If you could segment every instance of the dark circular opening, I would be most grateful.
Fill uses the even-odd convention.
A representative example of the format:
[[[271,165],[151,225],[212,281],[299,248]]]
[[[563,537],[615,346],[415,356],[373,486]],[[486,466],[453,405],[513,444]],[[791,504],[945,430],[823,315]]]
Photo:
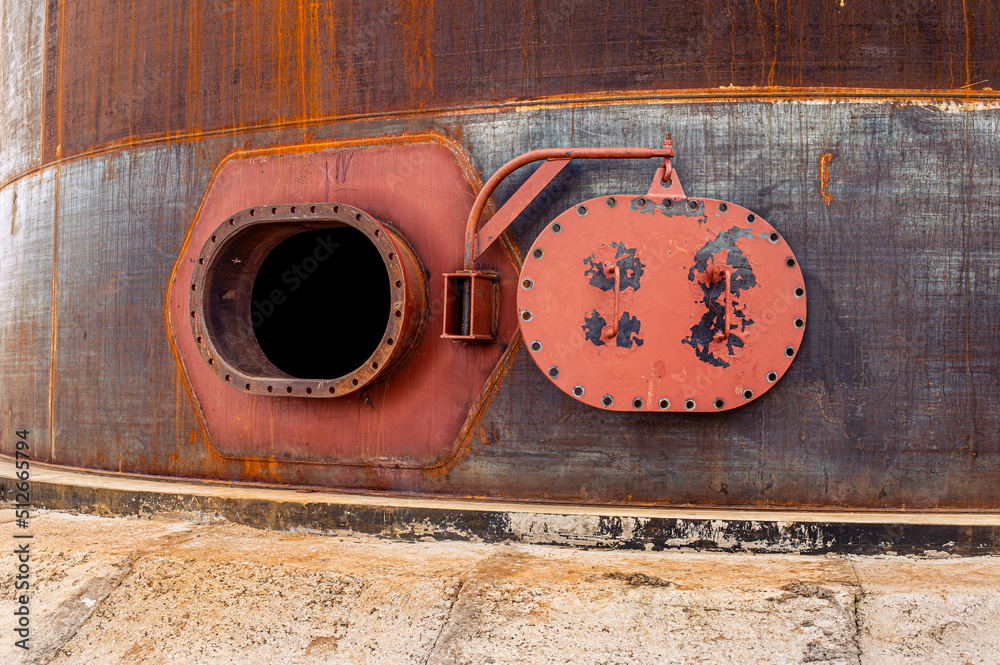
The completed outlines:
[[[608,407],[612,406],[614,402],[614,397],[609,394],[607,394],[602,398],[601,402],[603,406]]]
[[[754,393],[751,389],[747,389],[743,391],[743,396],[745,400],[749,400],[753,398]]]
[[[776,381],[777,377],[776,373],[774,372],[769,372],[766,376],[767,380],[772,383]]]
[[[728,207],[726,203],[720,203],[718,207],[719,211],[723,213],[727,211]]]
[[[718,409],[722,409],[725,405],[725,403],[723,399],[719,398],[717,398],[714,403],[715,408]]]
[[[803,328],[804,326],[804,320],[801,318],[796,318],[794,321],[794,326],[799,329]]]
[[[801,287],[797,287],[794,291],[795,296],[797,297],[801,297],[804,295],[804,291]]]
[[[606,203],[608,207],[615,207],[617,203],[616,199],[613,197],[609,197],[606,199]]]
[[[576,386],[575,386],[573,390],[573,394],[577,397],[581,397],[584,393],[584,389],[582,386],[578,385]]]
[[[756,219],[755,215],[753,214],[748,214],[746,218],[748,223],[754,223]]]
[[[530,346],[531,350],[537,352],[541,350],[542,346],[540,342],[536,340],[532,342]]]
[[[635,409],[639,409],[643,408],[644,404],[643,400],[640,398],[634,398],[632,404],[633,408]]]
[[[789,346],[787,347],[786,347],[784,352],[786,356],[787,357],[791,357],[794,355],[795,351],[793,347]]]
[[[390,282],[385,264],[375,245],[357,228],[344,226],[314,231],[301,232],[283,241],[269,253],[256,274],[251,296],[251,322],[255,336],[265,356],[279,369],[298,379],[319,379],[340,377],[361,367],[381,343],[392,309]]]
[[[685,401],[685,408],[688,410],[692,410],[694,409],[696,405],[694,401],[690,399]]]
[[[769,238],[772,243],[776,243],[778,241],[779,237],[777,233],[776,232],[772,232],[771,234],[770,232]]]
[[[790,268],[794,267],[795,265],[795,259],[791,257],[787,257],[786,260],[786,266]]]
[[[670,404],[669,400],[666,398],[661,398],[659,401],[659,405],[660,409],[664,409],[664,410],[669,408]]]
[[[689,201],[688,205],[691,210],[694,210],[698,208],[698,202],[694,200],[690,200],[692,201]]]
[[[558,367],[553,365],[549,368],[548,373],[549,377],[553,379],[558,378],[560,372]]]

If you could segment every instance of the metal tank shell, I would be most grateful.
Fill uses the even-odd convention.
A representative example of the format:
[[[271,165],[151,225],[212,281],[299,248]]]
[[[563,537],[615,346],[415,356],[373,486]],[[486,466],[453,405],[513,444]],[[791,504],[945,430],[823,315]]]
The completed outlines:
[[[386,492],[610,504],[1000,511],[1000,304],[999,172],[1000,78],[999,14],[982,2],[911,3],[730,4],[453,2],[355,3],[72,3],[0,1],[0,378],[0,454],[13,456],[16,429],[31,430],[37,462],[118,473]],[[542,376],[513,327],[476,370],[477,388],[441,407],[418,451],[383,455],[378,393],[360,391],[351,408],[361,426],[349,458],[292,453],[277,421],[300,406],[254,411],[254,455],[221,451],[204,412],[220,406],[198,395],[170,333],[170,283],[219,174],[235,163],[248,170],[283,159],[288,171],[275,189],[323,181],[322,203],[370,184],[377,167],[318,170],[389,143],[419,140],[446,147],[457,180],[449,210],[467,210],[483,181],[517,154],[545,147],[658,146],[671,131],[688,196],[735,203],[764,217],[796,253],[809,295],[808,325],[795,360],[780,383],[749,405],[716,414],[610,412],[582,405]],[[572,163],[517,220],[485,269],[516,272],[520,258],[547,224],[577,203],[613,194],[643,193],[657,162]],[[425,165],[387,160],[402,180],[388,182],[385,196],[401,195]],[[531,173],[526,169],[499,186],[492,200],[500,206]],[[400,214],[389,203],[362,210],[380,223]],[[463,251],[460,214],[453,232],[456,271]],[[275,200],[265,191],[238,211]],[[421,263],[438,250],[416,248]],[[513,319],[516,298],[501,299]],[[324,420],[314,430],[343,426]]]

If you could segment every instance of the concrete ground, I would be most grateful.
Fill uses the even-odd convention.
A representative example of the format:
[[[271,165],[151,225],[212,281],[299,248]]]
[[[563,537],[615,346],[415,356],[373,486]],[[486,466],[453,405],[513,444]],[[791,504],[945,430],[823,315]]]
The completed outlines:
[[[548,546],[441,542],[406,543],[361,536],[320,536],[265,532],[238,525],[160,519],[121,519],[42,511],[31,518],[31,651],[25,653],[13,645],[15,561],[11,553],[0,558],[4,589],[0,612],[7,627],[0,631],[0,662],[65,663],[442,663],[799,663],[858,664],[1000,663],[1000,558],[909,559],[901,557],[745,555],[675,552],[585,551]],[[3,542],[15,543],[11,509],[3,510]]]

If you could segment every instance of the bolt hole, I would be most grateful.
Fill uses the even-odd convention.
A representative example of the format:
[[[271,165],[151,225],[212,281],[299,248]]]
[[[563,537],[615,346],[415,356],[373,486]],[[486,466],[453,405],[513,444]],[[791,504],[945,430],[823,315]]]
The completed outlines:
[[[192,291],[195,291],[196,289],[196,284],[192,284]]]
[[[388,258],[390,261],[394,260],[395,256],[394,253],[390,253],[388,256]]]
[[[336,213],[340,212],[339,211],[339,206],[334,206],[333,212]],[[315,212],[315,207],[313,207],[312,211]]]
[[[690,200],[688,203],[688,207],[692,210],[694,210],[698,208],[698,201],[694,200]]]
[[[531,311],[529,310],[523,310],[521,314],[521,317],[523,321],[529,321],[531,320],[533,316]]]
[[[543,257],[544,253],[542,249],[540,248],[536,248],[533,252],[532,254],[535,259],[540,259]]]
[[[685,401],[684,406],[686,410],[691,411],[696,407],[696,403],[693,399],[689,399]]]
[[[267,385],[267,392],[269,393],[273,392],[273,387],[269,385],[268,387]]]
[[[530,347],[532,351],[537,352],[541,350],[542,349],[542,345],[540,341],[536,340],[532,342],[531,343]]]
[[[379,237],[380,235],[380,230],[378,229],[377,228],[374,232],[375,237]]]
[[[795,259],[792,257],[787,257],[785,262],[787,267],[792,268],[795,266]]]
[[[558,378],[560,371],[558,367],[554,365],[549,368],[548,372],[548,376],[552,379]]]
[[[637,207],[645,207],[646,203],[646,199],[642,197],[639,197],[635,199],[635,200]]]
[[[286,388],[286,392],[288,393],[292,393],[292,388],[291,386],[287,386]]]
[[[777,375],[776,373],[772,371],[773,372],[768,372],[766,376],[767,381],[773,383],[777,380]]]
[[[203,337],[199,336],[197,338],[196,336],[196,341],[198,344],[202,343],[202,338]]]
[[[228,374],[224,376],[225,380],[225,381],[230,382],[231,380],[231,376]]]
[[[209,357],[208,362],[210,365],[214,365],[214,359]]]
[[[580,216],[584,216],[588,213],[588,209],[585,205],[581,205],[577,207],[577,214]]]
[[[355,216],[356,221],[361,221],[362,216],[361,215],[360,213],[357,213]]]
[[[666,208],[672,207],[673,203],[673,199],[665,199],[662,201],[662,205]]]
[[[531,289],[533,285],[533,281],[529,278],[526,278],[522,280],[522,287],[527,290]]]
[[[315,206],[311,206],[310,211],[311,213],[315,213],[316,209]],[[332,388],[331,391],[332,393]]]
[[[554,234],[558,234],[562,232],[562,228],[561,224],[557,222],[557,223],[552,224],[552,225],[551,229]]]
[[[230,219],[229,221],[228,219],[230,226],[234,225],[235,222],[234,219]]]
[[[614,402],[613,395],[607,394],[602,397],[601,403],[605,408],[612,406]]]
[[[402,284],[401,280],[397,280],[395,283],[396,288],[400,288],[402,285]]]
[[[379,366],[378,362],[373,362],[372,365],[372,369],[373,369],[377,370]]]
[[[669,399],[665,398],[661,398],[658,403],[661,410],[665,410],[669,409],[670,405],[670,403]]]
[[[795,297],[800,298],[804,296],[804,289],[801,287],[797,287],[794,291],[794,293]]]
[[[216,242],[218,236],[214,235],[210,237],[212,242]]]
[[[789,346],[785,348],[784,352],[786,356],[790,358],[794,356],[795,354],[795,349],[791,346]]]
[[[335,394],[335,387],[331,386],[330,388],[329,386],[328,392],[331,394]]]
[[[199,264],[203,265],[204,263],[204,258],[199,258]]]
[[[296,212],[296,208],[297,207],[293,206],[290,208],[290,212],[294,214]]]
[[[583,396],[585,392],[584,388],[580,385],[578,385],[573,388],[573,393],[575,397],[579,397]]]
[[[801,318],[797,318],[794,320],[794,324],[795,328],[800,329],[804,328],[804,320]]]
[[[779,235],[775,232],[771,232],[768,237],[771,243],[777,243],[779,239]]]
[[[352,385],[356,386],[359,384],[359,380],[356,378],[354,379],[352,379]]]
[[[386,343],[386,344],[391,346],[393,343],[393,338],[389,337],[391,338],[387,338]]]
[[[255,210],[254,209],[250,209],[249,211],[249,215],[252,216],[256,215],[255,214]]]
[[[718,207],[718,209],[720,213],[724,213],[727,211],[728,207],[726,203],[720,203]]]
[[[190,313],[192,318],[194,318],[196,315],[197,314],[193,311]]]
[[[744,400],[748,400],[748,401],[752,399],[754,395],[753,391],[751,389],[747,389],[743,391],[743,396]]]
[[[637,410],[642,409],[644,405],[644,401],[640,398],[637,397],[633,399],[632,404],[633,408]]]
[[[249,391],[251,388],[251,384],[247,383],[245,386],[245,389]]]
[[[312,394],[312,390],[310,387],[306,387],[305,390],[306,394]]]
[[[615,198],[616,197],[608,197],[606,200],[606,205],[610,208],[612,208],[616,206],[617,202]]]
[[[276,214],[276,208],[274,207],[272,207],[271,212],[272,214]]]
[[[756,216],[753,214],[748,214],[746,217],[747,222],[753,224],[756,220]]]
[[[395,313],[396,318],[400,318],[402,315],[401,311],[399,310],[398,309]]]
[[[714,402],[714,406],[716,409],[720,409],[724,408],[725,404],[725,401],[721,398],[717,398]]]

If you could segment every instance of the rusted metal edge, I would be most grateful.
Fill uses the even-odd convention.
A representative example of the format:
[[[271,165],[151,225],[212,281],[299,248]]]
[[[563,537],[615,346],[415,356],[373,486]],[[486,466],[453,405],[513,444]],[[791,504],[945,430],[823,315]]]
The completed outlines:
[[[31,487],[34,508],[110,516],[168,517],[234,522],[261,529],[332,534],[359,533],[406,541],[431,538],[444,541],[511,542],[622,550],[685,550],[751,553],[837,554],[886,554],[928,556],[976,556],[1000,554],[1000,514],[866,513],[659,509],[565,506],[504,502],[394,497],[322,492],[310,493],[222,483],[164,481],[131,476],[62,471],[37,463],[33,468]],[[5,502],[14,501],[16,479],[12,465],[0,469],[0,494]]]
[[[630,91],[610,91],[587,94],[542,97],[513,101],[350,114],[238,126],[207,130],[196,130],[157,134],[152,136],[109,142],[82,152],[44,162],[0,183],[0,190],[22,179],[54,166],[122,150],[152,145],[222,136],[287,129],[306,128],[322,124],[435,116],[457,116],[508,111],[646,103],[728,102],[735,101],[821,101],[947,103],[994,103],[1000,105],[1000,91],[961,89],[938,91],[899,89],[853,88],[737,87],[706,89],[660,90],[642,92]]]

